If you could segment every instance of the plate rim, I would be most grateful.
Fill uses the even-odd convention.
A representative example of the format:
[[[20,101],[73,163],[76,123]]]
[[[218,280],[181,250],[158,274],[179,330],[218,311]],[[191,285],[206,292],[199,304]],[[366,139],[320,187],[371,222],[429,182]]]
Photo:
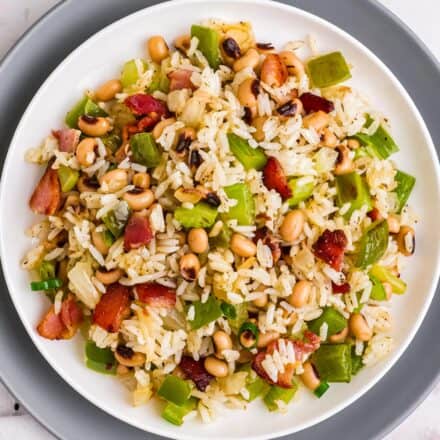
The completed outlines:
[[[437,180],[439,180],[438,154],[436,150],[430,133],[423,117],[408,92],[399,79],[388,67],[385,63],[374,54],[372,50],[361,41],[330,21],[297,6],[288,4],[284,1],[270,2],[266,0],[228,0],[228,1],[240,3],[244,2],[270,5],[274,3],[286,9],[294,9],[300,14],[308,16],[312,19],[325,25],[342,34],[370,56],[376,59],[381,67],[400,90],[405,99],[415,112],[419,120],[420,125],[428,142],[431,154],[437,159],[436,169]],[[367,386],[362,387],[359,397],[349,399],[346,403],[338,405],[338,409],[332,412],[332,416],[323,416],[314,423],[295,431],[298,432],[310,428],[336,414],[361,397],[375,386],[380,379],[392,368],[396,365],[402,355],[408,348],[425,318],[434,296],[436,288],[433,288],[429,299],[425,303],[421,316],[411,332],[404,345],[399,351],[392,365],[391,365]],[[62,66],[67,63],[74,53],[104,32],[111,26],[147,9],[159,9],[168,7],[179,2],[174,0],[154,4],[138,10],[112,22],[95,32],[64,57],[38,89],[34,97],[38,95],[43,87]],[[38,26],[59,9],[71,1],[63,0],[53,6],[30,27],[7,52],[0,61],[0,75],[10,59],[20,48],[34,30]],[[111,412],[99,406],[91,399],[84,397],[84,392],[79,392],[77,388],[53,367],[50,357],[46,356],[34,339],[27,325],[21,320],[34,346],[42,357],[57,373],[65,383],[89,402],[105,412],[116,420],[136,427],[147,433],[164,434],[156,430],[155,432],[149,431],[132,423],[127,422],[116,416]],[[425,55],[429,57],[440,72],[440,63],[415,33],[402,21],[383,5],[376,0],[368,0],[372,5],[378,8],[413,38]],[[412,412],[417,405],[421,402],[435,385],[434,380],[420,397],[407,412]],[[27,103],[26,109],[19,121],[11,141],[11,145],[19,128],[29,109],[34,98]],[[198,3],[204,0],[188,0]],[[408,415],[403,414],[400,418],[400,421]],[[48,427],[34,416],[43,426]],[[436,379],[440,380],[440,370]],[[11,298],[15,308],[15,302],[10,294]],[[3,165],[3,170],[6,165],[6,159]],[[286,435],[286,431],[279,435]],[[6,388],[11,389],[5,383]],[[437,266],[437,276],[439,271]],[[395,425],[400,422],[396,421]]]

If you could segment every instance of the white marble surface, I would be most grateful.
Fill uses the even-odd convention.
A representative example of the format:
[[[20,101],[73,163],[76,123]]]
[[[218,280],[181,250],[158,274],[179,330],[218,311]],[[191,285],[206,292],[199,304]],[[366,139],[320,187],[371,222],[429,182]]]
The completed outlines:
[[[412,0],[379,0],[399,16],[428,46],[440,61],[440,27],[438,23],[440,16],[440,0],[417,0],[417,3]],[[56,4],[58,0],[0,0],[0,59],[18,38],[34,21],[51,7]],[[52,436],[18,405],[5,389],[0,385],[0,440],[53,440]],[[440,420],[439,416],[440,400],[440,384],[411,416],[388,436],[385,440],[440,440]]]

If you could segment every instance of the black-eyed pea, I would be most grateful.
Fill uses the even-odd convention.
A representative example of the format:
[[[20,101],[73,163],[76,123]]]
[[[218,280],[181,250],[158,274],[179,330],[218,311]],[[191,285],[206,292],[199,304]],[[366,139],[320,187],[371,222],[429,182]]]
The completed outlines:
[[[125,200],[133,211],[140,211],[149,208],[153,203],[155,199],[154,193],[149,189],[143,190],[136,189],[126,192],[123,196],[123,200]]]
[[[115,357],[119,364],[128,367],[139,367],[145,364],[146,358],[145,354],[133,351],[130,347],[119,345],[114,353]]]
[[[101,85],[95,92],[95,98],[99,101],[105,101],[103,102],[109,101],[115,98],[116,94],[120,93],[122,90],[122,85],[121,81],[117,79],[113,79],[106,82]]]
[[[279,339],[280,335],[278,332],[273,331],[269,331],[264,333],[260,333],[258,338],[257,345],[258,348],[262,348],[267,347],[270,343]]]
[[[350,151],[345,145],[341,145],[337,147],[338,155],[335,166],[334,171],[334,175],[342,175],[350,173],[354,171],[354,164],[350,156]]]
[[[234,233],[231,239],[230,246],[231,250],[237,255],[246,258],[256,256],[257,248],[254,242],[240,234]]]
[[[397,243],[399,252],[406,256],[411,256],[415,251],[415,232],[413,228],[405,225],[400,227],[399,233],[397,235]]]
[[[400,222],[397,216],[393,214],[389,214],[387,218],[388,229],[390,233],[394,233],[395,234],[399,232],[400,228]]]
[[[358,313],[353,313],[350,317],[349,322],[349,326],[351,334],[357,339],[364,342],[368,341],[372,338],[373,334],[372,329],[368,325],[365,319],[362,314]]]
[[[249,68],[254,69],[258,66],[260,58],[260,56],[257,50],[253,48],[250,48],[246,53],[245,55],[235,61],[233,65],[233,69],[236,73],[246,68]]]
[[[132,179],[132,182],[135,187],[143,189],[148,189],[151,181],[150,176],[148,173],[140,172],[134,175]]]
[[[200,269],[200,262],[197,256],[193,253],[189,253],[184,255],[180,258],[179,266],[181,275],[185,280],[189,281],[193,281],[197,279]]]
[[[108,118],[102,117],[95,117],[84,115],[78,118],[78,128],[85,134],[92,137],[99,137],[103,136],[109,132],[112,128],[111,124]]]
[[[320,110],[319,111],[311,113],[307,115],[303,118],[303,126],[308,129],[312,128],[319,132],[321,131],[329,125],[331,118],[328,114]]]
[[[104,192],[116,192],[120,190],[125,187],[128,183],[128,175],[126,170],[122,169],[115,169],[108,172],[102,176],[100,180],[101,188]]]
[[[152,134],[155,140],[157,140],[162,134],[165,128],[175,123],[176,122],[175,118],[166,118],[168,119],[164,119],[157,123],[153,129]]]
[[[204,359],[204,366],[207,372],[213,376],[216,377],[226,377],[228,374],[228,366],[225,361],[220,360],[213,356],[210,356]]]
[[[207,251],[209,247],[209,241],[207,232],[202,228],[194,228],[189,231],[187,239],[188,240],[188,244],[190,248],[193,252],[198,254],[203,253]]]
[[[159,64],[161,63],[163,59],[167,58],[169,54],[169,49],[167,44],[165,40],[162,36],[155,35],[148,39],[147,44],[147,48],[151,58],[153,61]]]
[[[348,335],[349,331],[348,327],[345,327],[344,329],[337,333],[330,336],[329,337],[328,339],[330,343],[343,343],[346,339]]]
[[[95,160],[96,156],[95,150],[97,146],[95,138],[85,138],[77,146],[75,154],[78,161],[82,166],[87,167],[93,164]]]
[[[303,230],[305,221],[305,217],[303,212],[300,209],[290,211],[286,214],[280,227],[279,232],[283,240],[289,243],[293,242],[299,237]]]
[[[306,361],[303,365],[303,370],[304,370],[300,377],[305,386],[309,389],[313,391],[317,389],[318,388],[320,384],[320,380],[313,366],[310,362]]]
[[[300,280],[295,284],[293,288],[292,293],[289,298],[288,301],[293,307],[298,308],[304,307],[307,303],[309,299],[313,286],[311,282],[306,280]]]
[[[290,51],[282,51],[279,55],[283,61],[287,68],[289,74],[296,76],[299,80],[305,73],[305,68],[303,62],[296,56],[294,52]]]
[[[108,271],[106,271],[101,269],[96,271],[95,276],[98,281],[105,285],[109,285],[117,282],[122,277],[123,273],[121,269],[115,269]]]

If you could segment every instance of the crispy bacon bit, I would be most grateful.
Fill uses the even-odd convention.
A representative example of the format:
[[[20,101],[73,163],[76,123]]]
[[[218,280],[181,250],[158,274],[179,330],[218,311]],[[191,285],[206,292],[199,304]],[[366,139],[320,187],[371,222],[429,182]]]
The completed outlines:
[[[255,357],[252,363],[252,367],[257,374],[268,382],[284,388],[292,388],[292,380],[295,369],[295,364],[288,364],[284,366],[284,373],[278,373],[277,382],[273,382],[267,373],[262,364],[267,355],[273,354],[275,350],[278,350],[278,340],[271,342],[265,351],[260,351]],[[305,362],[305,356],[311,354],[319,348],[320,344],[319,336],[309,331],[305,331],[303,341],[297,340],[284,339],[285,344],[292,344],[294,349],[296,362]]]
[[[288,73],[287,68],[283,61],[279,55],[274,53],[269,53],[264,60],[261,69],[261,80],[267,84],[272,87],[279,87],[284,84],[288,77]]]
[[[134,289],[140,301],[145,303],[153,307],[173,308],[176,303],[176,291],[165,286],[161,285],[157,283],[145,283],[136,285]]]
[[[372,210],[367,213],[368,216],[373,222],[378,221],[382,219],[382,217],[379,210],[377,208],[373,208]]]
[[[43,337],[51,340],[62,339],[62,335],[66,328],[61,319],[60,315],[55,313],[54,306],[51,307],[41,321],[37,327],[38,333]]]
[[[78,304],[72,296],[70,296],[62,302],[60,314],[56,314],[54,306],[52,305],[37,327],[38,333],[43,337],[50,340],[65,339],[69,339],[73,337],[79,325],[82,321],[83,317],[82,311]]]
[[[287,199],[291,197],[292,193],[290,188],[285,174],[281,164],[275,157],[269,157],[267,162],[263,170],[263,181],[266,187],[271,190],[272,189],[276,190],[280,194],[283,199]]]
[[[328,264],[334,269],[338,271],[341,271],[344,256],[344,252],[347,245],[347,239],[343,230],[339,230],[331,231],[326,229],[313,246],[313,250],[316,257],[319,258]]]
[[[280,258],[282,253],[280,243],[276,240],[267,227],[264,227],[257,230],[255,234],[254,241],[257,245],[259,239],[263,244],[269,247],[271,251],[274,265],[276,264]]]
[[[100,300],[95,308],[93,316],[93,322],[109,332],[117,332],[129,308],[130,295],[129,288],[118,283],[116,283],[107,287],[106,293],[102,295]]]
[[[49,164],[43,176],[42,176],[33,193],[30,200],[29,205],[33,212],[37,214],[52,215],[58,210],[61,200],[61,189],[57,171],[51,168],[51,165]]]
[[[303,105],[304,109],[306,113],[321,111],[328,113],[332,112],[334,109],[334,103],[324,98],[313,94],[308,92],[302,94],[299,98]]]
[[[332,291],[334,294],[338,294],[340,293],[345,294],[350,292],[351,287],[349,283],[348,282],[338,285],[332,282]]]
[[[124,234],[124,248],[126,252],[132,249],[136,249],[144,245],[149,244],[153,237],[153,233],[150,226],[149,220],[145,217],[138,214],[133,214],[130,218],[126,226]]]
[[[191,77],[193,72],[191,70],[183,69],[179,69],[171,72],[167,75],[170,81],[169,87],[170,91],[184,89],[191,89],[195,91],[196,87],[191,81]]]
[[[204,366],[203,359],[196,361],[192,358],[188,356],[183,356],[179,365],[179,366],[187,379],[191,379],[195,384],[198,390],[204,392],[211,381],[214,377],[206,371]]]
[[[157,114],[159,118],[167,113],[167,108],[166,103],[162,101],[157,99],[150,95],[146,94],[134,94],[125,99],[124,103],[134,114],[139,116]]]
[[[57,131],[53,131],[53,135],[57,138],[59,143],[59,147],[58,147],[61,152],[67,152],[71,153],[75,152],[77,146],[79,142],[81,131],[79,130],[68,128],[64,128]]]

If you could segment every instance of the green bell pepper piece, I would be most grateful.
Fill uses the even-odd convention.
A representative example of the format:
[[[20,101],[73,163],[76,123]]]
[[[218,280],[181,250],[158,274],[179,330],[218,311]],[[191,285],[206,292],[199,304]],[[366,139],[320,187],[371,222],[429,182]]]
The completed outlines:
[[[212,226],[215,222],[218,214],[217,209],[210,205],[204,202],[196,203],[193,208],[189,208],[179,207],[174,211],[174,217],[183,227],[188,228],[208,228]]]
[[[323,309],[323,313],[317,318],[307,323],[309,329],[314,333],[319,335],[321,326],[326,322],[328,326],[327,336],[331,336],[338,333],[347,327],[347,320],[340,312],[335,309],[331,307],[327,307]]]
[[[353,212],[365,206],[368,206],[368,211],[372,210],[372,204],[367,183],[364,178],[355,172],[352,173],[336,176],[336,182],[337,196],[336,201],[338,206],[341,207],[347,203],[350,203],[350,208],[343,216],[348,220],[350,219]]]
[[[377,301],[383,301],[387,299],[386,293],[382,283],[378,278],[370,274],[370,279],[372,282],[372,289],[370,294],[370,298]]]
[[[61,165],[57,171],[61,187],[62,192],[68,192],[72,190],[75,186],[79,178],[80,174],[78,170],[75,170],[66,166]]]
[[[373,265],[369,273],[370,275],[375,277],[382,282],[388,282],[392,286],[393,292],[397,294],[401,294],[405,293],[407,286],[405,282],[401,279],[393,274],[386,268],[382,266],[378,265]]]
[[[199,40],[198,48],[207,60],[210,66],[215,70],[218,68],[221,63],[220,40],[218,32],[215,30],[210,28],[197,25],[192,25],[191,30],[191,37],[195,37]]]
[[[384,254],[388,245],[389,234],[387,221],[383,221],[374,225],[365,232],[361,238],[358,245],[358,251],[355,257],[354,262],[355,266],[364,269],[368,266],[378,261]]]
[[[183,418],[192,411],[196,409],[197,404],[197,400],[193,397],[189,399],[181,406],[175,404],[171,402],[168,402],[163,411],[161,415],[165,420],[175,425],[179,426],[183,424]]]
[[[237,318],[237,312],[235,306],[231,304],[224,302],[221,303],[221,308],[224,316],[228,319],[232,319],[232,320]]]
[[[229,147],[231,151],[237,159],[243,166],[247,170],[255,169],[259,171],[263,169],[266,164],[267,160],[267,156],[265,154],[263,149],[259,147],[255,148],[252,148],[247,140],[240,137],[233,133],[229,133],[227,136],[229,144]]]
[[[87,341],[85,346],[86,364],[87,367],[99,373],[115,375],[116,373],[116,361],[113,352],[108,348],[104,348],[104,349],[97,347],[93,341]]]
[[[47,261],[43,260],[40,265],[38,270],[40,278],[41,281],[45,281],[47,280],[56,278],[56,273],[55,264],[51,261]]]
[[[123,233],[126,224],[128,220],[128,214],[126,218],[122,218],[118,219],[115,214],[114,210],[110,210],[102,219],[103,222],[107,228],[115,238],[119,238]]]
[[[350,382],[351,378],[351,346],[348,344],[338,344],[336,345],[322,345],[312,356],[312,362],[316,369],[321,380],[329,382]]]
[[[134,162],[144,165],[149,168],[156,167],[160,162],[161,158],[161,154],[152,134],[153,133],[140,133],[133,135],[130,139],[130,145],[132,153],[132,158]]]
[[[351,78],[350,69],[342,53],[338,51],[330,53],[311,59],[307,64],[307,70],[313,87],[318,88],[323,88],[333,86],[339,83],[347,80]]]
[[[278,406],[277,401],[282,401],[287,404],[291,401],[295,394],[298,388],[298,386],[293,381],[292,388],[283,388],[276,386],[271,386],[269,392],[264,396],[263,400],[266,406],[271,412],[279,409]]]
[[[71,128],[77,128],[78,118],[84,115],[94,117],[107,116],[107,113],[92,100],[87,96],[78,101],[75,105],[67,114],[65,120],[66,124]]]
[[[110,134],[105,136],[101,137],[101,139],[105,146],[113,153],[114,153],[118,150],[122,143],[121,138],[119,135],[115,134]]]
[[[199,301],[193,303],[194,309],[195,309],[194,320],[189,321],[191,328],[194,330],[198,329],[221,317],[223,313],[219,302],[214,296],[210,296],[207,301],[203,303]]]
[[[223,224],[223,226],[220,232],[217,236],[209,238],[209,243],[211,247],[228,248],[231,240],[232,232],[230,228],[225,224]]]
[[[169,84],[170,82],[167,76],[162,71],[160,66],[156,65],[154,65],[154,72],[152,80],[148,88],[148,93],[152,93],[156,91],[160,91],[164,93],[168,93],[169,91]]]
[[[361,142],[361,144],[365,146],[370,155],[374,156],[380,159],[387,159],[390,155],[399,151],[399,148],[391,136],[388,132],[381,124],[373,135],[368,135],[364,133],[356,133],[353,137]],[[368,116],[367,121],[365,126],[368,128],[372,124],[372,119]]]
[[[111,365],[109,364],[104,364],[88,359],[86,361],[86,367],[90,369],[101,374],[116,375],[116,364]]]
[[[139,78],[139,73],[136,61],[134,60],[127,61],[124,65],[121,74],[121,82],[124,89],[136,83]],[[143,71],[140,73],[144,73],[148,67],[147,63],[145,61],[141,60]]]
[[[297,178],[293,178],[288,181],[288,184],[290,188],[293,196],[288,199],[288,203],[290,207],[295,207],[301,202],[307,200],[313,193],[315,186],[315,180],[303,183],[304,176]]]
[[[190,396],[191,392],[191,388],[189,384],[184,380],[174,375],[168,375],[164,380],[161,385],[157,392],[158,395],[166,400],[175,404],[179,406],[184,405],[188,400]]]
[[[228,318],[228,322],[232,330],[236,333],[237,333],[242,325],[248,318],[248,316],[247,303],[241,303],[235,305],[236,317],[234,318]]]
[[[416,178],[402,171],[398,170],[395,176],[395,181],[397,182],[397,186],[394,191],[396,193],[399,204],[398,206],[397,213],[400,213],[407,202],[416,182]]]
[[[224,213],[223,218],[226,220],[236,219],[239,225],[251,225],[254,223],[255,215],[255,202],[247,184],[243,183],[238,183],[223,188],[228,198],[237,200],[237,204],[229,209],[228,213]]]
[[[356,355],[354,346],[352,346],[351,353],[351,373],[353,376],[357,374],[363,367],[364,365],[362,361],[362,356],[360,356]]]

